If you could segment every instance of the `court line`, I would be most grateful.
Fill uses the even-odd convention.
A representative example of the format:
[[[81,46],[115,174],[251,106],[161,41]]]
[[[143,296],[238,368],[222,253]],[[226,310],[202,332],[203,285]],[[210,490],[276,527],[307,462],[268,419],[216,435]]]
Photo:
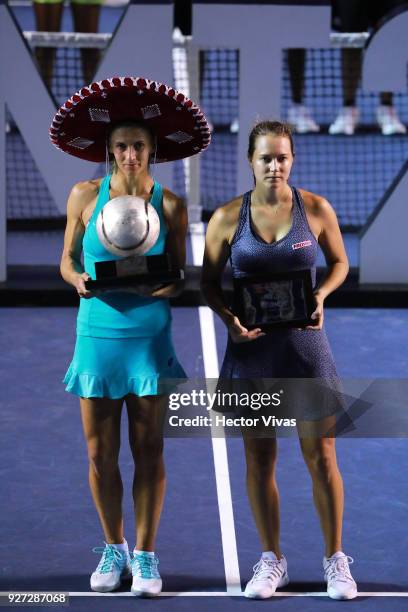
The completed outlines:
[[[162,592],[157,597],[240,597],[244,597],[244,592],[212,591],[190,591]],[[103,593],[86,591],[84,592],[69,592],[70,597],[136,597],[131,592],[111,593]],[[272,597],[328,597],[327,592],[294,592],[276,591]],[[408,597],[408,592],[358,592],[358,597]]]
[[[212,436],[212,445],[220,523],[223,555],[227,594],[241,594],[241,583],[236,540],[229,472],[226,439]],[[204,370],[206,379],[217,379],[219,372],[213,312],[207,307],[199,306],[199,313],[200,329],[203,353]],[[201,266],[204,249],[204,224],[196,223],[190,233],[194,264]]]

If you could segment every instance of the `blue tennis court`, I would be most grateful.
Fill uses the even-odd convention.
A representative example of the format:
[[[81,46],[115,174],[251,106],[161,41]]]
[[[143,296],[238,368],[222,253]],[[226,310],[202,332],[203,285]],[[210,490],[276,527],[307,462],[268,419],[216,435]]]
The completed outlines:
[[[159,533],[159,553],[164,584],[163,596],[157,601],[129,601],[125,589],[113,595],[89,596],[89,574],[96,561],[92,548],[101,544],[102,537],[86,481],[87,461],[76,398],[65,393],[60,382],[73,349],[76,310],[69,308],[39,308],[1,309],[1,345],[10,349],[1,354],[2,390],[1,478],[2,498],[2,565],[1,590],[54,590],[82,594],[71,598],[72,609],[127,609],[134,605],[176,610],[187,609],[253,609],[259,604],[228,594],[227,590],[211,438],[167,439],[165,448],[168,480],[166,502]],[[403,561],[407,544],[405,520],[408,507],[405,477],[408,456],[406,439],[339,439],[338,454],[347,492],[344,528],[347,551],[355,559],[354,574],[363,595],[355,602],[359,610],[405,610],[408,572]],[[289,561],[291,584],[274,598],[284,610],[325,610],[336,604],[321,596],[324,592],[321,567],[322,541],[316,515],[312,505],[310,481],[295,439],[281,439],[278,477],[282,498],[282,547]],[[401,333],[408,323],[406,310],[328,309],[326,314],[328,332],[339,369],[343,377],[403,377],[406,371],[405,340]],[[258,556],[259,546],[244,487],[245,470],[242,441],[229,438],[227,448],[234,523],[227,527],[235,532],[240,577],[243,587]],[[174,308],[174,341],[181,361],[191,377],[203,377],[203,358],[197,308]],[[132,504],[129,494],[132,462],[128,448],[123,443],[121,459],[125,492],[124,505],[126,532],[129,542],[133,541]],[[221,358],[226,337],[223,329],[216,323],[217,350]],[[285,597],[285,593],[316,593],[302,597]],[[385,343],[394,359],[382,358]]]

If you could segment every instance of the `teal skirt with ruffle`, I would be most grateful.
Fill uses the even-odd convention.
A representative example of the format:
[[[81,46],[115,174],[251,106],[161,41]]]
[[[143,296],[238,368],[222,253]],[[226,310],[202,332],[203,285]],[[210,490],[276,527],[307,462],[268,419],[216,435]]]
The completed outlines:
[[[73,358],[63,381],[66,385],[66,391],[85,398],[94,397],[116,399],[122,398],[129,394],[133,394],[138,396],[159,395],[169,393],[180,382],[186,379],[186,374],[176,357],[171,338],[171,329],[169,324],[163,331],[153,337],[129,338],[103,338],[78,335]]]

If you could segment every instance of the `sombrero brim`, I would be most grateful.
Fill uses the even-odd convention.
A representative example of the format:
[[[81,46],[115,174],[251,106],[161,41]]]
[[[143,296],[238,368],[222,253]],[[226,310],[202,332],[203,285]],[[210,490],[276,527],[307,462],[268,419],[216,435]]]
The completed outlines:
[[[180,92],[164,84],[139,77],[114,77],[93,83],[89,86],[81,89],[62,105],[54,117],[49,131],[51,141],[56,147],[65,152],[88,161],[101,162],[105,160],[107,135],[112,125],[123,120],[145,121],[153,130],[157,138],[156,163],[181,159],[194,155],[207,148],[211,139],[210,129],[205,116],[194,102]]]

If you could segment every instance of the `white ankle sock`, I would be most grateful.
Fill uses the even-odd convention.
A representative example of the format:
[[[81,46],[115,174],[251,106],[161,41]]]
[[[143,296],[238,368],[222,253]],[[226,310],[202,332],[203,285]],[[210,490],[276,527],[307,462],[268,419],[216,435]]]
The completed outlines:
[[[135,548],[134,549],[133,553],[136,554],[144,554],[146,555],[153,556],[155,555],[154,551],[147,551],[139,550]]]
[[[340,551],[337,551],[332,555],[330,557],[326,557],[327,559],[330,558],[336,558],[340,557],[345,556],[345,555],[342,550],[338,550]]]
[[[266,552],[262,552],[262,559],[279,560],[273,551],[264,551]]]
[[[118,550],[122,552],[128,552],[128,544],[126,540],[123,541],[125,542],[118,544],[111,544],[111,546],[113,546]]]

